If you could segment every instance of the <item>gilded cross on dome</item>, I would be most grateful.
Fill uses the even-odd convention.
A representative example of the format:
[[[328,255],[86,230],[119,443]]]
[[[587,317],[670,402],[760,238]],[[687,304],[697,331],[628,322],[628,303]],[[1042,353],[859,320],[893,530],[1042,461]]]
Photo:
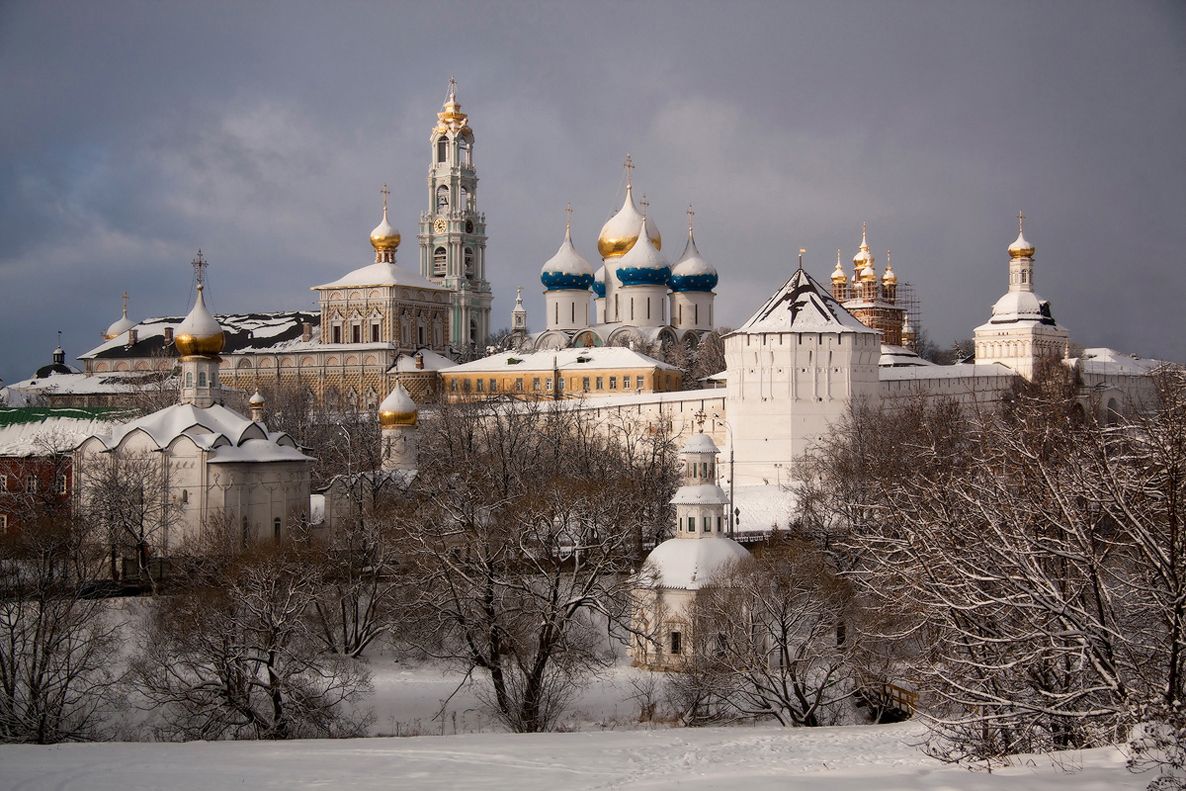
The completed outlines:
[[[645,193],[644,192],[639,203],[644,217],[647,215],[647,211],[650,205]]]
[[[566,221],[566,232],[571,231],[571,222],[573,211],[571,204],[571,202],[567,202],[565,207]]]
[[[203,255],[201,249],[198,249],[196,256],[191,263],[194,269],[196,282],[199,288],[204,287],[204,272],[208,264]]]
[[[383,201],[383,208],[385,215],[388,209],[388,199],[390,192],[387,185],[384,183],[380,191]]]
[[[1024,219],[1025,219],[1023,211],[1019,211],[1018,215],[1019,225],[1019,233],[1023,233],[1024,229]]]
[[[627,186],[628,188],[632,186],[632,171],[635,166],[629,153],[625,156],[624,166],[626,170],[627,182]]]

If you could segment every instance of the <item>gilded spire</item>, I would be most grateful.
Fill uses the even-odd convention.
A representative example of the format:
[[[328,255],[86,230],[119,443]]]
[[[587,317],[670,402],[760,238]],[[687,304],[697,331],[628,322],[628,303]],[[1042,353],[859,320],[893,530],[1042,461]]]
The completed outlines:
[[[892,285],[896,284],[897,278],[892,268],[892,252],[889,250],[886,251],[886,268],[882,278],[883,283],[887,285]]]
[[[873,268],[874,260],[867,238],[867,222],[862,222],[862,237],[858,252],[853,258],[854,270],[855,276],[866,280],[874,276]]]
[[[438,125],[434,133],[450,130],[456,130],[467,125],[467,115],[462,110],[456,94],[457,83],[455,77],[451,76],[449,83],[449,90],[441,111],[438,115]]]
[[[394,254],[398,248],[401,240],[401,234],[389,223],[388,212],[390,191],[385,183],[380,190],[382,197],[382,215],[380,223],[371,231],[369,239],[376,253],[376,262],[394,262]]]
[[[835,268],[831,276],[831,281],[835,284],[841,284],[846,282],[846,275],[842,268],[841,253],[841,249],[837,247],[836,254]]]

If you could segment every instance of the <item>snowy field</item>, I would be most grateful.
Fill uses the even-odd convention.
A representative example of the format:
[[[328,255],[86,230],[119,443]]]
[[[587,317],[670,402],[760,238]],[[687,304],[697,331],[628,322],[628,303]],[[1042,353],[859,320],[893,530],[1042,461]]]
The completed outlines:
[[[183,744],[115,743],[0,747],[0,788],[16,791],[84,789],[92,791],[251,789],[504,789],[519,791],[564,791],[570,789],[728,789],[732,791],[803,789],[824,791],[924,789],[930,791],[1011,789],[1098,791],[1143,788],[1152,778],[1128,774],[1119,750],[1095,750],[1059,755],[1060,769],[1048,757],[1018,758],[1017,765],[987,773],[946,766],[924,756],[912,746],[923,734],[917,723],[894,725],[811,729],[743,728],[636,730],[526,735],[492,733],[328,741],[187,743]]]

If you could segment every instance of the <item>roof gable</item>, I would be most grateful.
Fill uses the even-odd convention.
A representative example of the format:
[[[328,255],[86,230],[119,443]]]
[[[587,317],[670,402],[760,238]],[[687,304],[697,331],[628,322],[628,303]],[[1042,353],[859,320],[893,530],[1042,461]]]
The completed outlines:
[[[736,331],[742,333],[796,332],[853,332],[872,333],[877,332],[865,326],[842,306],[804,270],[798,269],[774,295]]]

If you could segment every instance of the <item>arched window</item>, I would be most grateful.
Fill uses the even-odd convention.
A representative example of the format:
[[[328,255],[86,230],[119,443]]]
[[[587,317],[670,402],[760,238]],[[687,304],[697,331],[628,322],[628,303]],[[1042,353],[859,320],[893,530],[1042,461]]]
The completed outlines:
[[[434,265],[433,272],[435,276],[445,276],[447,273],[447,253],[445,247],[437,247],[434,251]]]
[[[193,376],[192,372],[186,372],[185,380],[185,384],[188,388],[193,386]]]
[[[200,371],[198,374],[198,387],[205,387],[207,383],[206,380],[206,375],[204,371]]]
[[[438,214],[448,211],[449,205],[449,186],[441,184],[437,189],[437,194],[436,201]]]
[[[472,158],[471,154],[472,150],[472,144],[462,136],[459,142],[459,147],[461,152],[462,162],[467,166],[472,164]]]
[[[442,135],[437,139],[437,162],[444,163],[447,159],[447,155],[448,141],[446,136]]]

